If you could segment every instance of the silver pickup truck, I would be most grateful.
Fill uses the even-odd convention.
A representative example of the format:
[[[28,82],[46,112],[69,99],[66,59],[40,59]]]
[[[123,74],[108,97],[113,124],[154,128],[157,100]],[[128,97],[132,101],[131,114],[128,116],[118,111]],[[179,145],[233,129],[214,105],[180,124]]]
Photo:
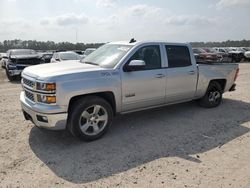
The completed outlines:
[[[111,124],[113,117],[118,114],[122,114],[166,105],[184,102],[193,100],[197,100],[201,106],[210,108],[220,105],[223,93],[229,91],[235,91],[235,83],[239,70],[237,64],[220,63],[196,64],[192,49],[189,44],[159,42],[141,42],[131,41],[129,42],[113,42],[104,45],[88,56],[82,61],[73,61],[61,63],[54,63],[29,67],[24,69],[22,73],[22,82],[23,90],[20,96],[21,104],[25,118],[32,121],[36,126],[56,130],[63,129],[67,129],[74,135],[84,140],[94,140],[99,138],[106,133]]]

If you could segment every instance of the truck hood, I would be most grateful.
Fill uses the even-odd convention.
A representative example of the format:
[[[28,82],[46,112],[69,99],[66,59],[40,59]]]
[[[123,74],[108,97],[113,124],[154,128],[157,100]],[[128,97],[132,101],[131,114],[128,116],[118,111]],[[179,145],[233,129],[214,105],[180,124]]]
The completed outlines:
[[[39,58],[39,55],[37,54],[33,54],[29,55],[11,55],[10,58],[13,59],[28,59]]]
[[[22,71],[22,75],[32,77],[36,79],[45,80],[51,79],[56,77],[60,77],[70,75],[81,73],[88,72],[96,71],[105,70],[105,69],[95,65],[86,64],[82,63],[79,61],[64,61],[66,62],[62,62],[54,63],[44,64],[32,66],[25,68],[23,72]]]

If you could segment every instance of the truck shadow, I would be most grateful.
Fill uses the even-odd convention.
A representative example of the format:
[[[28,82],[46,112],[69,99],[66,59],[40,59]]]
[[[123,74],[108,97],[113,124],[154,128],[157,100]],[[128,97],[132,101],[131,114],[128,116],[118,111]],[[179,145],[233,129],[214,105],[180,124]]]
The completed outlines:
[[[42,131],[36,127],[32,128],[29,139],[29,143],[32,150],[38,158],[58,176],[68,181],[75,183],[83,183],[92,181],[111,176],[142,165],[160,158],[173,157],[179,157],[197,163],[201,163],[202,159],[196,157],[196,154],[208,151],[217,147],[221,147],[230,141],[249,132],[249,128],[243,126],[244,123],[250,121],[250,104],[240,101],[225,99],[220,107],[212,109],[206,109],[200,108],[193,102],[140,112],[121,116],[116,118],[111,129],[107,135],[101,139],[90,143],[82,142],[75,139],[66,132],[60,132]]]

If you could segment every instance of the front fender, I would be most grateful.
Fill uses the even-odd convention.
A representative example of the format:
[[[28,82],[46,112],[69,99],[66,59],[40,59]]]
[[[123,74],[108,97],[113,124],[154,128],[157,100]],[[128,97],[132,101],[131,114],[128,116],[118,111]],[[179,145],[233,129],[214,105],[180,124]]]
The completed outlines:
[[[121,112],[121,85],[120,78],[121,77],[117,76],[116,77],[98,78],[94,79],[67,81],[58,84],[59,89],[57,93],[58,103],[63,105],[64,106],[68,107],[69,103],[69,102],[73,97],[90,94],[104,92],[112,92],[114,95],[116,103],[116,108],[117,112]]]

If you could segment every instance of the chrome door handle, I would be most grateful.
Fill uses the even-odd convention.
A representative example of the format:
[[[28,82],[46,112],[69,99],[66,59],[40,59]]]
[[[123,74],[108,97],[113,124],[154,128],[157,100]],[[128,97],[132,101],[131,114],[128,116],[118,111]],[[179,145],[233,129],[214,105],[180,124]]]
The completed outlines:
[[[190,71],[188,72],[190,75],[194,75],[195,73],[195,71]]]
[[[162,78],[166,76],[163,74],[158,74],[154,76],[156,77],[154,78]]]

